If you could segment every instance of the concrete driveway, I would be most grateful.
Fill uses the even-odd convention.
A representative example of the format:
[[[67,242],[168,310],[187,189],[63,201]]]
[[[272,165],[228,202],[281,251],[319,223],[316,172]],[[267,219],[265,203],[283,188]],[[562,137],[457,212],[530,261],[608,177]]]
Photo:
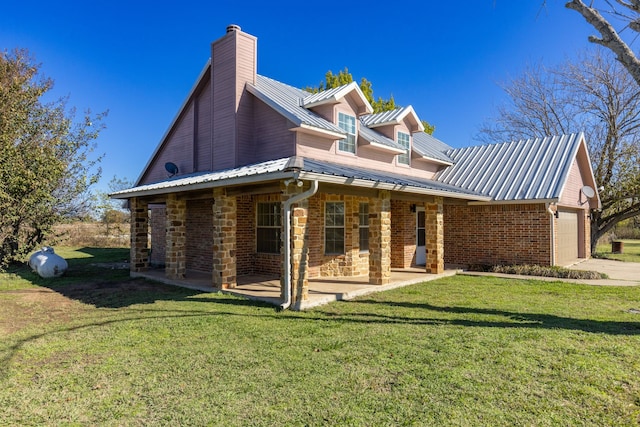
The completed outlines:
[[[640,263],[624,262],[613,260],[590,258],[567,267],[574,270],[582,270],[595,271],[607,274],[610,279],[596,280],[576,280],[562,279],[566,281],[589,284],[623,286],[636,286],[640,285]]]

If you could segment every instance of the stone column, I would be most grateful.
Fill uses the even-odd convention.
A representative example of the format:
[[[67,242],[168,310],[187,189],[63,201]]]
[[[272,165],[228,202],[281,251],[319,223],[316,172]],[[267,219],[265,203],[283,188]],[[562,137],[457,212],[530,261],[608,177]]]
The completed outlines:
[[[212,262],[213,266],[212,277],[213,286],[218,289],[236,288],[237,281],[236,277],[237,273],[236,264],[236,244],[237,206],[236,197],[227,196],[226,191],[222,188],[215,188],[213,192],[214,197],[213,210],[213,258]]]
[[[391,277],[391,209],[390,192],[385,190],[381,190],[377,198],[370,199],[369,210],[369,283],[379,285],[389,284]]]
[[[297,305],[309,299],[308,267],[309,253],[309,245],[307,229],[308,211],[308,198],[299,202],[292,208],[291,237],[291,268],[292,304]]]
[[[173,279],[183,279],[186,275],[186,200],[179,199],[176,194],[169,194],[166,201],[166,250],[165,273],[168,278]]]
[[[425,204],[426,261],[426,272],[434,274],[439,274],[444,272],[444,239],[443,216],[443,198],[440,196],[436,196],[433,203],[427,202]]]
[[[149,266],[148,229],[149,220],[148,215],[148,204],[137,198],[130,198],[130,205],[131,218],[130,225],[130,240],[131,244],[130,253],[130,268],[131,272],[141,272],[147,270]]]

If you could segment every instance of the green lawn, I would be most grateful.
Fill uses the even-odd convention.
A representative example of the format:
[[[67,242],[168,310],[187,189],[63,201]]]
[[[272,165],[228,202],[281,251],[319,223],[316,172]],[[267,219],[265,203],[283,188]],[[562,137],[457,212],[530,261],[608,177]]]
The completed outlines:
[[[602,258],[613,259],[628,262],[636,262],[640,263],[640,240],[622,240],[623,244],[623,254],[613,254],[611,251],[612,247],[611,243],[599,244],[596,249],[596,256]]]
[[[107,257],[113,262],[127,256],[126,251],[85,249],[59,252],[70,259],[70,274],[59,282],[42,280],[22,268],[0,276],[0,425],[274,425],[315,426],[336,425],[377,426],[391,425],[592,426],[635,425],[640,424],[640,289],[631,287],[602,287],[532,281],[458,276],[364,297],[358,301],[335,303],[306,312],[278,312],[272,307],[218,294],[208,294],[128,279],[126,272],[91,266]]]

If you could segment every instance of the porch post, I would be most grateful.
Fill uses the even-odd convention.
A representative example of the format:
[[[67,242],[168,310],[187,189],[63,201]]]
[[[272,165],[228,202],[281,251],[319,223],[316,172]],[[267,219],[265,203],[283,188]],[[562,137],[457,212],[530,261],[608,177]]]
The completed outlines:
[[[299,306],[301,302],[307,301],[309,297],[308,268],[309,252],[307,230],[308,208],[308,199],[304,199],[297,203],[292,210],[291,235],[291,279],[292,305]]]
[[[149,219],[148,218],[148,204],[137,198],[130,198],[130,205],[131,218],[130,225],[130,272],[141,272],[147,270],[149,265],[148,230]]]
[[[214,200],[213,207],[213,240],[212,281],[215,288],[220,289],[235,288],[237,283],[236,255],[237,207],[236,197],[228,196],[224,188],[215,188],[213,191]]]
[[[166,276],[171,279],[183,279],[186,275],[186,200],[179,199],[176,194],[168,194],[166,201],[166,241],[165,272]]]
[[[444,272],[444,239],[443,216],[443,197],[436,196],[433,203],[425,202],[425,223],[426,245],[426,272],[434,274],[439,274]]]
[[[389,284],[391,277],[391,205],[390,192],[386,190],[381,190],[377,198],[370,198],[369,227],[369,283],[377,285],[382,285]]]

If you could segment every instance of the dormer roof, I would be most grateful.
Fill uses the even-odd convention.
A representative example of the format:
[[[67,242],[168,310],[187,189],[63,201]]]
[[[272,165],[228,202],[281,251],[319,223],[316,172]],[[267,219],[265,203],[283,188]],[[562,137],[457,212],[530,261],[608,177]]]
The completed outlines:
[[[369,128],[363,125],[359,126],[359,137],[367,143],[365,144],[372,148],[397,154],[401,154],[406,152],[405,148],[401,146],[397,143],[372,129]]]
[[[380,113],[372,114],[362,117],[362,121],[368,128],[373,128],[390,125],[396,125],[406,120],[410,123],[410,132],[420,132],[424,131],[424,127],[411,105],[406,107],[402,107],[391,111],[387,111]]]
[[[453,160],[445,153],[453,148],[449,146],[431,135],[424,132],[416,132],[413,136],[413,141],[412,150],[418,156],[417,159],[437,163],[442,165],[449,166],[453,164]]]
[[[302,101],[302,105],[306,108],[311,108],[322,105],[339,103],[341,99],[345,98],[346,96],[351,95],[358,108],[358,114],[360,115],[373,113],[373,109],[358,85],[355,81],[335,88],[326,90],[306,96]]]

